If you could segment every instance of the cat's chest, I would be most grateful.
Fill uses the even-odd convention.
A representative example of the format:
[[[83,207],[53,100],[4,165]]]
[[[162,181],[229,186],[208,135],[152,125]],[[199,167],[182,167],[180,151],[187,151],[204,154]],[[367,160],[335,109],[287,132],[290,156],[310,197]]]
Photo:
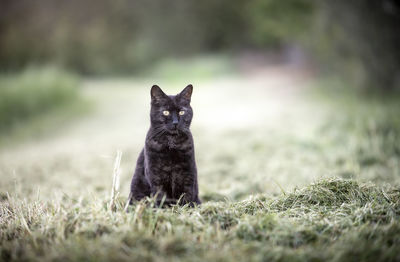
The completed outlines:
[[[188,154],[184,154],[180,152],[172,150],[167,151],[162,153],[152,154],[152,157],[150,165],[158,166],[157,167],[157,169],[167,172],[172,173],[170,172],[178,173],[187,167],[190,163],[190,155]]]
[[[183,136],[168,136],[160,137],[157,139],[150,139],[146,140],[146,148],[147,148],[149,152],[165,153],[168,155],[172,152],[185,153],[189,152],[193,150],[193,141],[191,137],[191,134]]]
[[[167,172],[176,171],[176,172],[190,165],[191,159],[191,155],[193,154],[192,150],[185,150],[187,151],[166,149],[158,151],[157,150],[153,150],[150,148],[145,149],[145,157],[147,161],[149,168],[154,168],[163,171]]]

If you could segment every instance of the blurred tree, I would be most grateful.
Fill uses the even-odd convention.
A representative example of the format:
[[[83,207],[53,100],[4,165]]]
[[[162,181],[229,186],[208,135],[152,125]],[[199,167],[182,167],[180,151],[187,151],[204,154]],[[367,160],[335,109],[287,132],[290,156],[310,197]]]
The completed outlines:
[[[284,46],[301,44],[322,67],[336,70],[358,81],[364,87],[377,87],[389,90],[399,87],[400,49],[400,5],[398,0],[361,0],[345,1],[288,0],[284,1],[272,0],[199,0],[117,0],[113,1],[103,0],[71,1],[57,0],[1,0],[0,5],[0,69],[6,70],[22,68],[29,64],[55,63],[85,74],[131,73],[150,65],[158,59],[169,56],[177,57],[212,51],[237,50],[244,48],[256,48],[281,50]]]
[[[314,5],[314,1],[310,0],[288,0],[284,1],[270,0],[254,0],[249,3],[247,10],[247,16],[250,20],[252,42],[259,46],[278,46],[293,42],[297,42],[308,36],[310,27],[313,21]]]
[[[219,50],[233,46],[239,46],[244,38],[245,17],[241,16],[243,8],[246,2],[242,0],[201,1],[189,0],[176,0],[172,1],[154,0],[118,0],[114,1],[98,0],[79,1],[47,0],[36,1],[24,0],[4,0],[1,4],[0,33],[0,67],[8,69],[18,69],[30,63],[43,63],[48,62],[57,63],[83,73],[117,73],[131,72],[146,66],[156,59],[166,56],[181,56],[196,53],[207,50]]]
[[[326,0],[318,2],[319,12],[314,25],[316,40],[312,46],[313,50],[317,50],[322,62],[329,65],[337,70],[354,79],[358,82],[359,86],[366,88],[377,88],[385,90],[392,90],[400,87],[400,2],[396,0],[359,0],[347,1],[343,0],[333,1]]]

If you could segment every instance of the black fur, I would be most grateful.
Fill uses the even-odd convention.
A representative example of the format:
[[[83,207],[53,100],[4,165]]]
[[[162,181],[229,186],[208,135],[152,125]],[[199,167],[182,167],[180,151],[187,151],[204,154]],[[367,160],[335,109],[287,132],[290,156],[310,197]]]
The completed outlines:
[[[163,200],[166,205],[176,204],[180,198],[179,204],[201,204],[198,193],[197,170],[195,160],[194,147],[192,135],[189,129],[193,115],[193,113],[190,103],[193,87],[189,84],[180,94],[173,96],[167,96],[158,86],[154,85],[151,89],[151,125],[146,137],[145,145],[138,158],[135,172],[132,179],[131,186],[131,194],[132,200],[139,200],[145,197],[156,196],[158,206]],[[168,111],[169,115],[164,115],[163,111]],[[178,114],[181,111],[185,111],[183,115]]]

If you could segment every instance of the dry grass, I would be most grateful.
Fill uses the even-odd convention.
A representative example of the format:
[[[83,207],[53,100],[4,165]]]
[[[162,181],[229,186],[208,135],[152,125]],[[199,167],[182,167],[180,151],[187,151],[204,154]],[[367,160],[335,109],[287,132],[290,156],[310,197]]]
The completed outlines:
[[[141,202],[131,206],[127,212],[123,211],[123,199],[118,200],[116,212],[110,211],[105,200],[87,197],[72,199],[66,196],[62,199],[45,203],[37,200],[25,200],[9,197],[3,200],[1,207],[1,258],[6,261],[15,260],[39,260],[43,261],[64,260],[70,261],[77,260],[124,261],[140,259],[148,261],[207,260],[245,261],[252,260],[286,260],[307,261],[311,259],[337,261],[350,261],[354,259],[368,261],[394,261],[400,258],[398,254],[400,227],[400,195],[398,189],[377,187],[371,184],[360,184],[356,182],[339,179],[325,179],[300,190],[274,197],[263,194],[251,196],[241,201],[207,202],[197,208],[180,207],[176,206],[169,209],[156,209],[152,200]]]

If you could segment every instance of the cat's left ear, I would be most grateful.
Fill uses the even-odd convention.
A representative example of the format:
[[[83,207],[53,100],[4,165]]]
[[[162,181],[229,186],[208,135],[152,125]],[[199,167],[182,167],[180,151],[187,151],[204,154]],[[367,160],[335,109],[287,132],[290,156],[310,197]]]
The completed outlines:
[[[184,99],[188,101],[189,103],[191,100],[191,98],[193,90],[193,86],[190,84],[184,88],[180,93],[179,96]]]
[[[156,102],[161,100],[167,97],[167,96],[161,89],[158,85],[153,85],[151,89],[151,97],[152,101]]]

